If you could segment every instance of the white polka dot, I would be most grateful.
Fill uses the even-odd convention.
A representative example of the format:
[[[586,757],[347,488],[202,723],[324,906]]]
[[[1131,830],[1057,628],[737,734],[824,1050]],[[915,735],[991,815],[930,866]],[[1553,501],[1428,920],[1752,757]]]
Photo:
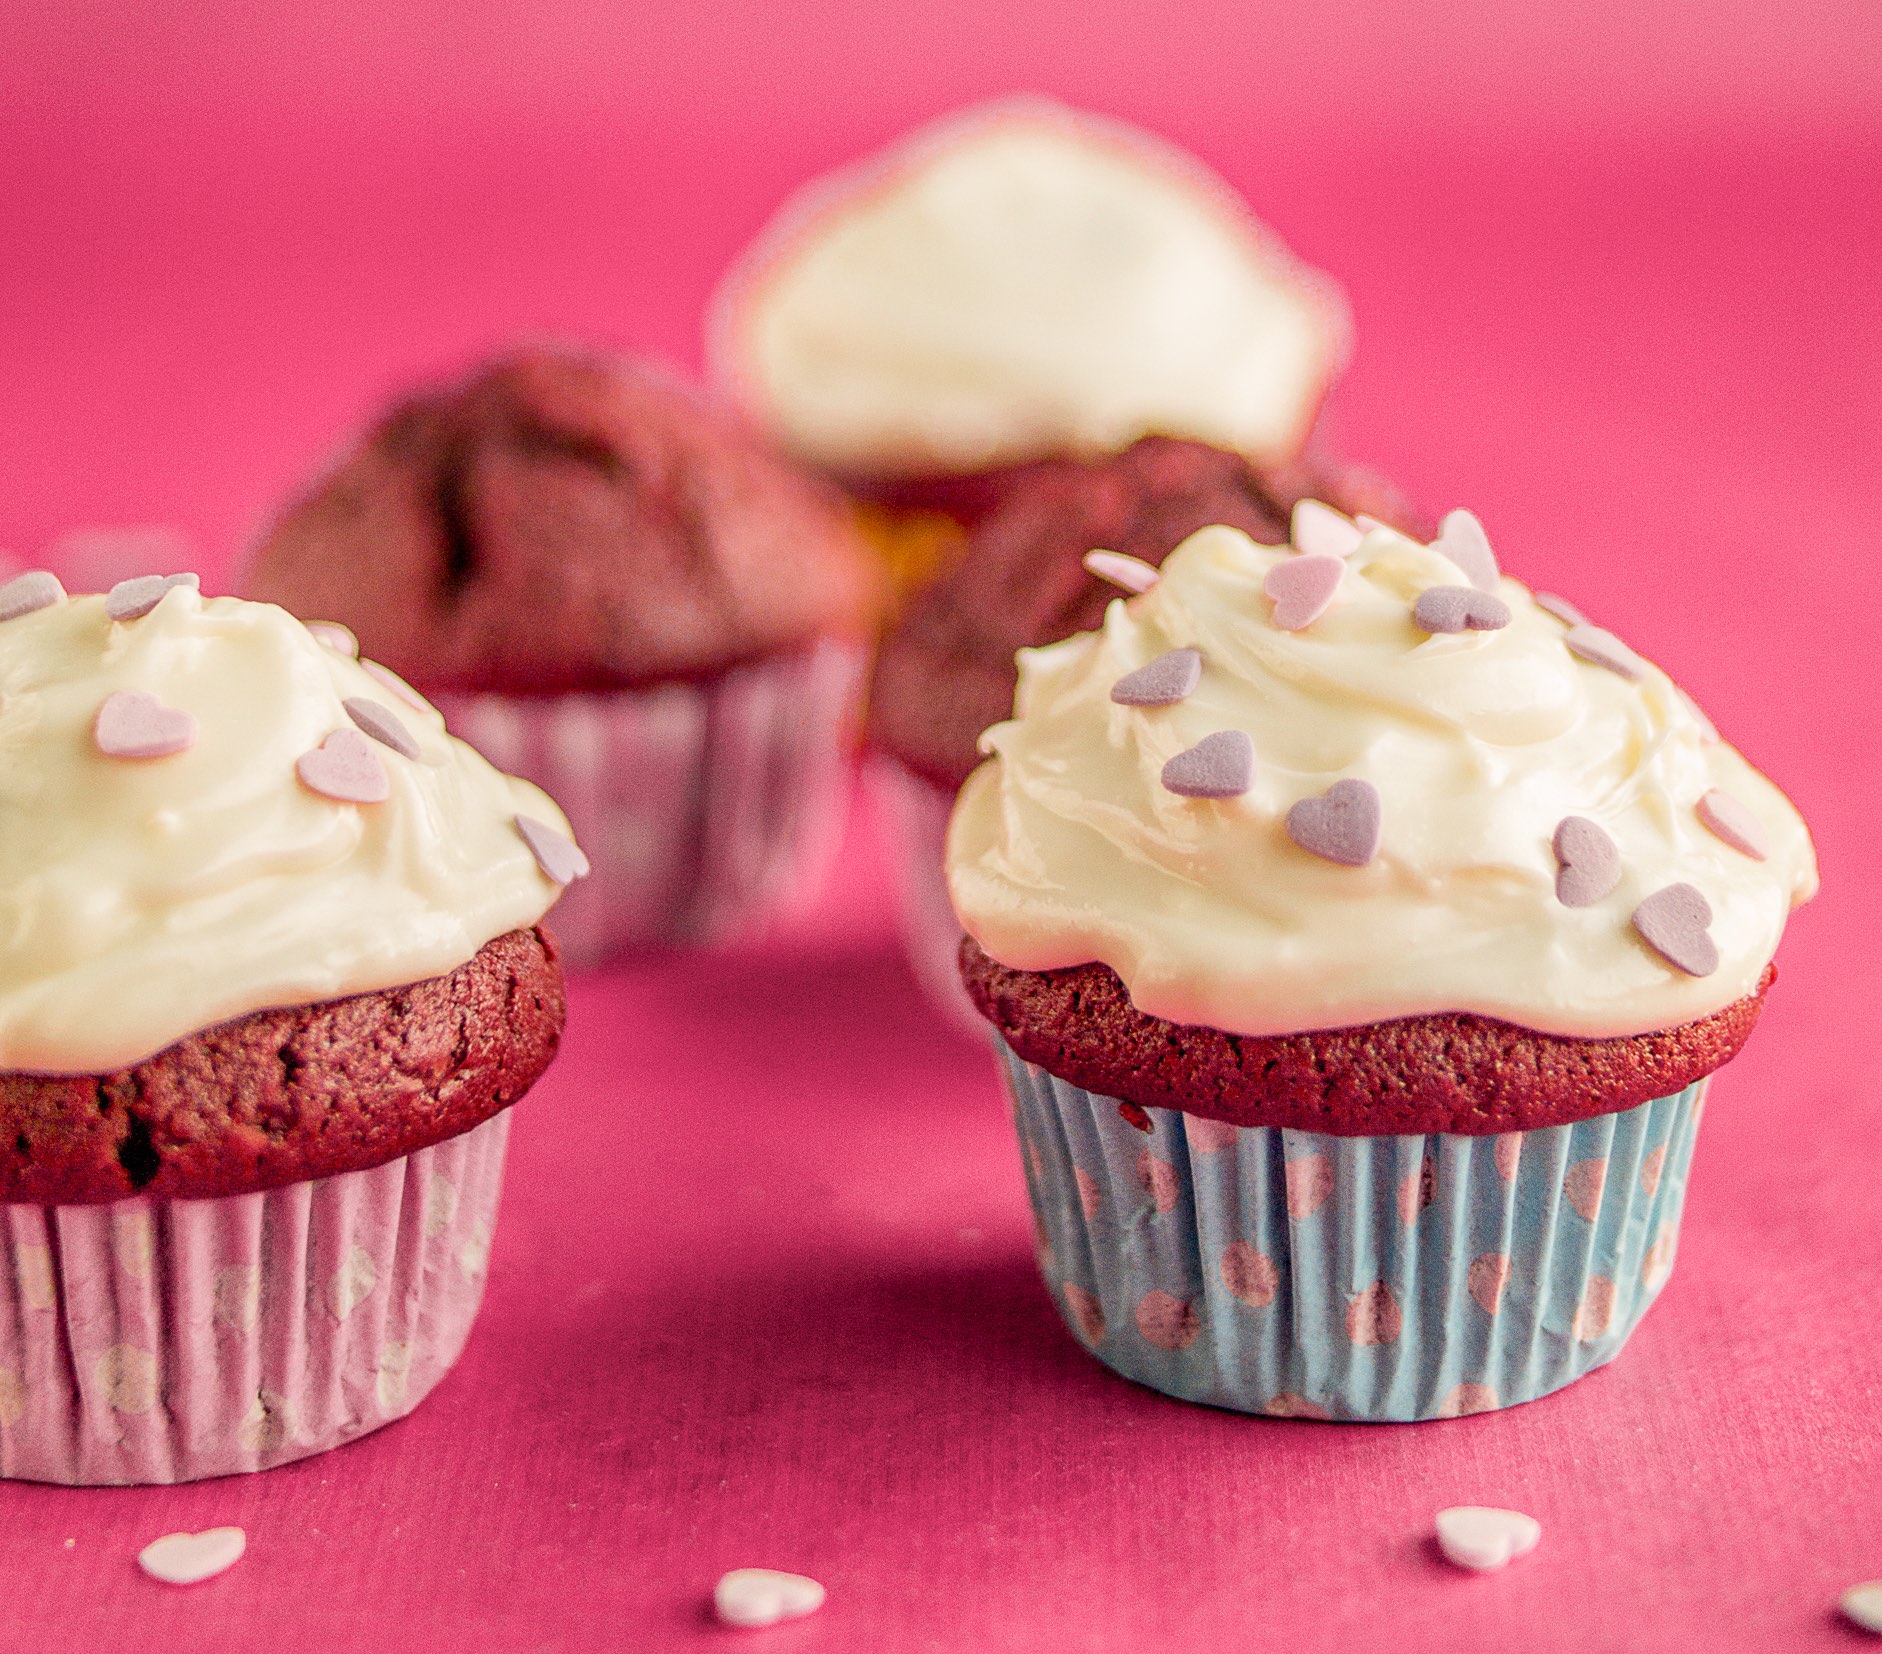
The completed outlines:
[[[14,1248],[15,1277],[21,1297],[30,1309],[45,1311],[54,1306],[56,1296],[53,1265],[49,1245],[24,1241]]]
[[[1278,1288],[1278,1271],[1272,1259],[1245,1240],[1237,1239],[1223,1250],[1219,1265],[1220,1277],[1227,1290],[1242,1303],[1255,1308],[1265,1307],[1273,1301]]]
[[[237,1428],[237,1444],[250,1453],[265,1456],[278,1450],[290,1440],[295,1429],[292,1409],[284,1398],[270,1391],[263,1390],[258,1392]]]
[[[111,1241],[113,1253],[119,1267],[126,1275],[138,1280],[148,1279],[153,1265],[155,1244],[152,1220],[148,1210],[140,1207],[113,1213],[111,1228]]]
[[[252,1265],[227,1266],[216,1273],[213,1289],[214,1311],[216,1318],[231,1330],[240,1333],[252,1333],[259,1321],[261,1274],[259,1267]]]
[[[371,1295],[377,1284],[378,1272],[373,1257],[363,1248],[354,1246],[329,1282],[327,1297],[329,1308],[336,1319],[343,1322]]]
[[[1382,1345],[1396,1341],[1402,1330],[1402,1312],[1388,1285],[1380,1281],[1363,1290],[1348,1303],[1345,1319],[1349,1340],[1356,1346]]]
[[[448,1229],[456,1213],[458,1198],[457,1187],[443,1175],[433,1172],[426,1186],[424,1232],[428,1239],[436,1239]]]
[[[397,1412],[404,1405],[413,1353],[411,1342],[399,1341],[386,1344],[380,1353],[376,1374],[376,1394],[381,1409],[388,1413]]]
[[[25,1414],[27,1402],[27,1387],[19,1374],[11,1369],[0,1368],[0,1428],[9,1428],[19,1423]]]
[[[156,1403],[158,1396],[158,1370],[156,1358],[148,1351],[129,1344],[119,1344],[102,1351],[94,1362],[92,1374],[95,1388],[113,1411],[129,1415],[139,1415],[149,1411]]]
[[[474,1281],[483,1275],[487,1268],[490,1254],[492,1237],[488,1223],[480,1218],[459,1250],[458,1259],[460,1273],[466,1282]]]

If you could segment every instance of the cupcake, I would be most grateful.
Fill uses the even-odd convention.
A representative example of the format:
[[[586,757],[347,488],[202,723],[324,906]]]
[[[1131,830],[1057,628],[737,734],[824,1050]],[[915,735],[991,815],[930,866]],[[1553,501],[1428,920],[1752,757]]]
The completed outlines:
[[[32,571],[0,588],[0,758],[11,781],[0,795],[0,1335],[0,1476],[66,1483],[170,1482],[265,1468],[336,1446],[400,1417],[423,1399],[461,1352],[481,1298],[498,1202],[509,1114],[554,1056],[565,1013],[561,963],[541,919],[583,862],[554,803],[446,734],[441,717],[332,629],[320,638],[278,607],[199,595],[194,575],[130,579],[103,596],[67,597],[50,574]]]
[[[963,788],[948,837],[948,867],[969,993],[998,1033],[1015,1105],[1043,1268],[1068,1327],[1107,1366],[1172,1396],[1255,1413],[1406,1421],[1490,1410],[1542,1396],[1612,1358],[1667,1280],[1707,1081],[1752,1031],[1788,912],[1817,888],[1810,837],[1785,797],[1726,743],[1663,673],[1578,613],[1501,575],[1476,519],[1453,512],[1431,545],[1375,527],[1343,556],[1299,553],[1217,525],[1185,540],[1142,596],[1112,602],[1099,629],[1023,655],[1014,715],[984,737],[990,758]]]
[[[595,869],[557,915],[571,962],[592,963],[623,952],[724,940],[806,893],[828,863],[846,802],[854,713],[881,580],[840,497],[775,455],[737,422],[645,363],[544,348],[514,354],[397,405],[265,533],[245,582],[251,594],[353,629],[363,649],[433,697],[454,730],[501,766],[538,782],[562,800]]]

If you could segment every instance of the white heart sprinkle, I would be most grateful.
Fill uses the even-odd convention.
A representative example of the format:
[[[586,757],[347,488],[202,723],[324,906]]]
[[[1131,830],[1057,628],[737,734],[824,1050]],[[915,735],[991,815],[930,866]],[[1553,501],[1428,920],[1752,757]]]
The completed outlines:
[[[1438,1513],[1435,1520],[1437,1539],[1445,1557],[1458,1566],[1475,1571],[1492,1571],[1533,1550],[1540,1540],[1540,1524],[1530,1516],[1503,1508],[1467,1506],[1446,1508]]]
[[[1846,1590],[1839,1599],[1839,1607],[1846,1618],[1866,1631],[1882,1636],[1882,1580],[1874,1580],[1855,1585]]]
[[[239,1526],[225,1526],[194,1533],[182,1532],[165,1535],[147,1545],[138,1555],[138,1563],[151,1577],[173,1585],[193,1585],[224,1572],[243,1556],[246,1546],[246,1532]]]
[[[337,622],[311,621],[306,623],[307,632],[325,647],[337,653],[356,659],[360,656],[357,637],[349,628]]]
[[[756,1628],[807,1615],[821,1607],[826,1599],[826,1590],[819,1582],[802,1575],[761,1568],[748,1568],[729,1571],[719,1581],[713,1593],[714,1609],[721,1620],[730,1625]]]
[[[1332,507],[1313,499],[1302,499],[1293,506],[1290,527],[1290,542],[1298,552],[1309,555],[1326,555],[1345,558],[1358,548],[1365,536],[1362,528]]]

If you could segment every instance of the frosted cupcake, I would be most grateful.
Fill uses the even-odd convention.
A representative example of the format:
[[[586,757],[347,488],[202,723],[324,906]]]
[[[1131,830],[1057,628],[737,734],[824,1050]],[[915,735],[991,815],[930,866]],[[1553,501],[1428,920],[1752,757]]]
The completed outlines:
[[[1023,656],[1015,716],[985,736],[991,758],[962,790],[947,859],[969,992],[1002,1037],[1046,1272],[1069,1327],[1110,1367],[1174,1396],[1247,1411],[1321,1418],[1411,1420],[1490,1410],[1541,1396],[1613,1357],[1668,1278],[1705,1086],[1756,1023],[1787,914],[1816,890],[1815,856],[1798,814],[1659,671],[1611,635],[1502,576],[1476,520],[1455,512],[1430,546],[1376,528],[1341,555],[1296,553],[1214,526],[1185,541],[1144,595],[1112,603],[1101,630]]]
[[[509,1115],[554,1055],[565,1013],[558,949],[539,922],[584,861],[554,803],[447,735],[439,716],[331,628],[318,637],[278,607],[200,596],[194,576],[134,578],[104,596],[66,597],[50,574],[27,573],[0,589],[0,762],[10,779],[0,801],[0,1475],[66,1483],[168,1482],[263,1468],[336,1446],[405,1414],[458,1357],[480,1303],[496,1214]]]

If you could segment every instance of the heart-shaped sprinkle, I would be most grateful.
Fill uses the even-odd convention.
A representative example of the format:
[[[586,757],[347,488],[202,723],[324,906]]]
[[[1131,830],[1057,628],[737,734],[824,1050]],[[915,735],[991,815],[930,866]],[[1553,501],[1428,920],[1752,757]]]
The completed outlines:
[[[1585,615],[1574,605],[1557,595],[1549,592],[1536,592],[1533,598],[1538,608],[1572,627],[1590,624]]]
[[[115,691],[102,703],[94,721],[94,742],[100,752],[114,758],[149,759],[169,756],[186,751],[195,744],[199,731],[198,720],[187,712],[164,705],[156,696],[142,690]]]
[[[297,760],[296,771],[301,782],[311,791],[338,802],[365,804],[384,802],[390,795],[390,784],[387,772],[373,745],[355,729],[341,729],[331,732],[318,748],[308,751]]]
[[[1085,569],[1095,576],[1134,594],[1141,594],[1155,585],[1160,578],[1160,572],[1155,566],[1134,557],[1104,550],[1093,550],[1086,553],[1082,561]]]
[[[1295,556],[1277,564],[1268,572],[1263,585],[1264,593],[1275,603],[1271,619],[1278,629],[1291,632],[1304,629],[1320,617],[1331,604],[1344,574],[1345,564],[1339,557],[1323,554]]]
[[[1641,937],[1668,962],[1689,975],[1703,977],[1712,974],[1720,963],[1719,950],[1707,931],[1713,915],[1708,901],[1698,889],[1687,883],[1674,883],[1645,898],[1633,912],[1632,924]]]
[[[199,577],[192,572],[168,575],[148,575],[125,580],[115,584],[105,598],[106,616],[113,621],[123,622],[143,617],[155,609],[170,590],[180,587],[195,590],[200,589]]]
[[[181,1532],[165,1535],[145,1546],[138,1556],[139,1565],[151,1577],[172,1585],[191,1585],[219,1575],[240,1560],[246,1549],[246,1533],[240,1526],[224,1526],[195,1533]]]
[[[753,1628],[767,1626],[813,1613],[827,1600],[824,1586],[807,1576],[760,1568],[746,1568],[729,1571],[718,1581],[713,1594],[714,1610],[721,1621],[730,1625]]]
[[[9,621],[54,605],[66,596],[63,586],[56,576],[45,570],[33,570],[21,574],[0,586],[0,622]]]
[[[1360,546],[1365,531],[1356,523],[1328,505],[1313,499],[1302,499],[1294,505],[1291,516],[1290,541],[1298,552],[1308,555],[1325,555],[1344,559]]]
[[[1380,794],[1370,782],[1349,778],[1335,782],[1325,794],[1300,800],[1291,807],[1286,818],[1287,833],[1297,846],[1319,857],[1345,866],[1360,867],[1369,863],[1378,850],[1381,834],[1382,816]]]
[[[361,660],[360,665],[366,673],[396,696],[417,710],[426,711],[432,710],[428,702],[398,675],[375,661]]]
[[[1553,835],[1552,846],[1559,865],[1555,883],[1556,898],[1567,907],[1587,907],[1599,902],[1619,884],[1623,869],[1618,848],[1609,834],[1592,820],[1571,814],[1559,823]]]
[[[1474,1571],[1494,1571],[1537,1548],[1542,1528],[1535,1519],[1523,1513],[1498,1508],[1465,1506],[1441,1510],[1434,1519],[1438,1544],[1445,1557],[1455,1565]]]
[[[375,740],[397,752],[403,757],[414,760],[419,757],[418,745],[404,724],[388,709],[361,696],[343,699],[343,707],[356,726]]]
[[[306,622],[306,631],[325,647],[350,658],[358,659],[359,645],[356,635],[347,627],[339,623],[324,621]]]
[[[1839,1607],[1845,1618],[1866,1631],[1882,1636],[1882,1579],[1851,1586],[1839,1598]]]
[[[1587,624],[1579,624],[1571,627],[1563,639],[1567,647],[1580,658],[1608,669],[1630,681],[1639,681],[1644,665],[1637,655],[1609,631]]]
[[[513,819],[516,829],[530,850],[543,874],[558,885],[565,886],[588,875],[590,868],[589,860],[576,843],[556,829],[536,819],[519,814]]]
[[[1395,534],[1400,532],[1389,523],[1365,513],[1355,513],[1352,520],[1364,535],[1379,530]]]
[[[1163,706],[1181,702],[1194,691],[1200,680],[1202,657],[1194,648],[1180,648],[1168,651],[1118,680],[1110,691],[1110,699],[1119,705],[1145,707]]]
[[[1496,592],[1500,579],[1498,564],[1481,522],[1470,511],[1458,509],[1447,514],[1441,522],[1439,535],[1430,545],[1463,572],[1470,585],[1485,592]]]
[[[1213,732],[1195,745],[1169,759],[1161,771],[1162,786],[1179,796],[1208,799],[1225,799],[1245,794],[1253,784],[1256,757],[1252,739],[1240,729]]]
[[[1420,593],[1413,610],[1414,623],[1423,631],[1434,634],[1458,633],[1467,630],[1487,631],[1504,628],[1512,622],[1512,612],[1498,595],[1467,586],[1437,586]]]
[[[1726,844],[1755,860],[1763,861],[1768,858],[1768,846],[1762,826],[1750,809],[1734,796],[1715,787],[1703,795],[1696,806],[1696,814],[1703,825]]]

